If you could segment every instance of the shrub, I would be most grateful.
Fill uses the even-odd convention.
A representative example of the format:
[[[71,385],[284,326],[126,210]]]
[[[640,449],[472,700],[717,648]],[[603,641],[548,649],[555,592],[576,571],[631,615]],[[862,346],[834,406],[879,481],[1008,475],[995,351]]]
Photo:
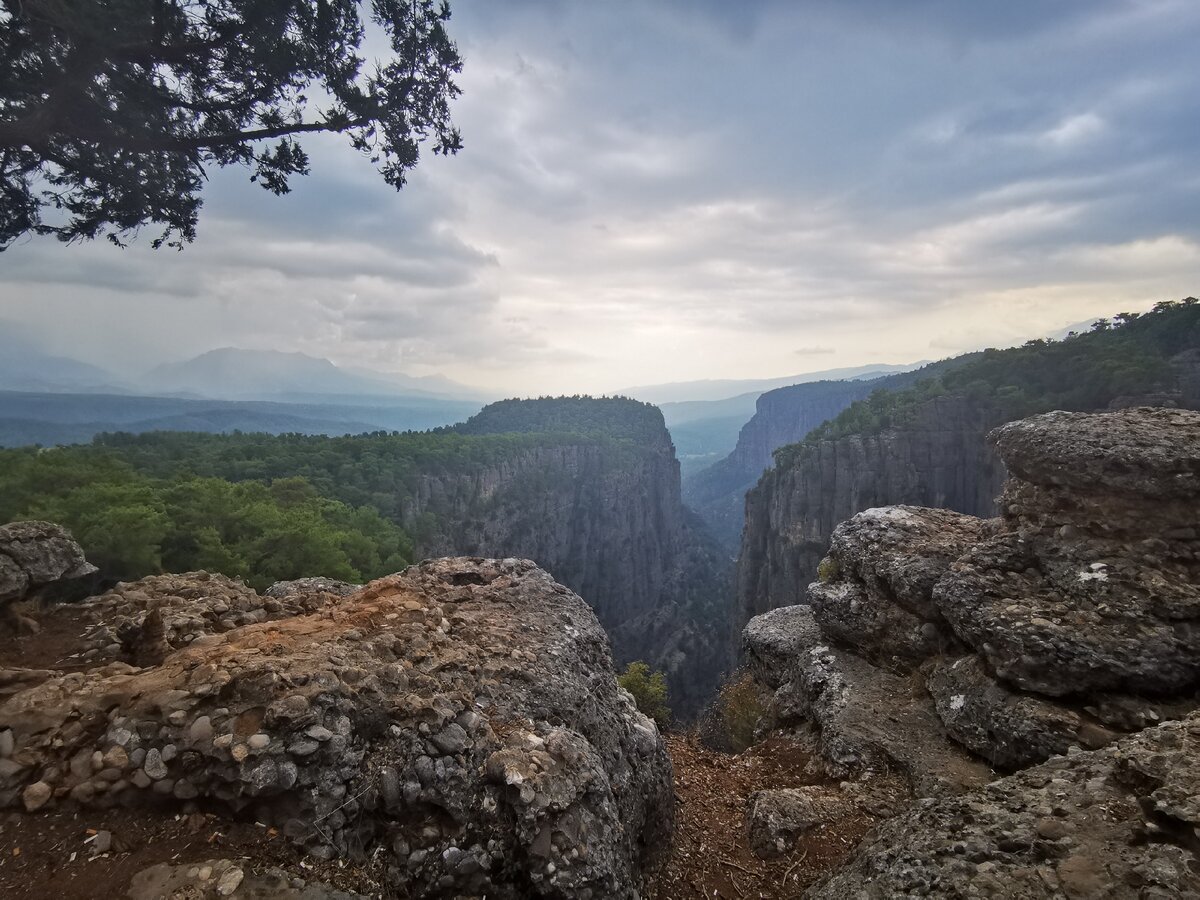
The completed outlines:
[[[748,673],[742,672],[729,680],[721,687],[716,704],[716,709],[733,752],[741,752],[753,744],[757,725],[766,712],[766,705],[761,688]]]
[[[835,581],[840,574],[840,566],[836,559],[831,556],[826,556],[820,562],[817,569],[817,576],[820,582],[825,583],[829,583]]]
[[[658,724],[660,728],[664,728],[671,722],[672,714],[667,704],[668,692],[664,673],[660,671],[651,671],[647,663],[640,661],[635,661],[628,664],[624,672],[617,677],[618,684],[632,695],[639,710]]]

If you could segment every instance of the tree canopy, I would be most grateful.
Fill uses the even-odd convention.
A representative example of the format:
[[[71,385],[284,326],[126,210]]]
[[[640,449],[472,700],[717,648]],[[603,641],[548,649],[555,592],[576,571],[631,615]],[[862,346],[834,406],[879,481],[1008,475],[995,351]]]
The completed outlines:
[[[361,0],[0,0],[0,250],[26,233],[51,234],[65,241],[105,236],[119,246],[145,224],[162,229],[152,245],[180,247],[195,237],[201,190],[211,166],[247,165],[252,179],[274,195],[288,192],[290,176],[309,173],[309,160],[297,137],[312,132],[345,133],[353,147],[371,158],[388,184],[400,188],[426,142],[439,154],[455,153],[462,144],[448,112],[462,61],[444,26],[451,13],[445,0],[371,0],[368,14],[360,15]],[[368,66],[360,53],[370,21],[383,30],[391,56]]]

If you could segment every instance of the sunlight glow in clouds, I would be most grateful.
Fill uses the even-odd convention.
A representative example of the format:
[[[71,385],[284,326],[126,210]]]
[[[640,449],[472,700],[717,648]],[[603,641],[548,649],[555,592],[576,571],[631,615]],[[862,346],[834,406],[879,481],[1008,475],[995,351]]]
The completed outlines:
[[[26,322],[72,355],[121,371],[141,370],[223,345],[299,350],[340,363],[451,377],[509,392],[605,391],[626,385],[703,378],[763,377],[870,362],[904,362],[1022,340],[1078,322],[1200,292],[1200,58],[1200,3],[1111,0],[977,4],[948,0],[665,3],[455,0],[452,27],[466,62],[457,112],[467,149],[455,159],[425,159],[403,193],[393,194],[364,161],[334,138],[309,141],[314,173],[281,200],[255,189],[237,169],[213,174],[197,242],[181,253],[31,240],[0,256],[0,317]]]

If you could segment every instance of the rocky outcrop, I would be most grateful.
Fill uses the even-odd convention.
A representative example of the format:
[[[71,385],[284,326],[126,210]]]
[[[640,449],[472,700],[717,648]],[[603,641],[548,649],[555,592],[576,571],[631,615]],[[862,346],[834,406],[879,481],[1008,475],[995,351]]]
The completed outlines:
[[[138,663],[136,656],[154,651],[149,645],[157,642],[159,655],[187,646],[201,638],[230,631],[240,626],[283,619],[318,611],[352,592],[345,583],[319,578],[276,583],[261,596],[238,579],[200,571],[187,573],[159,575],[117,584],[112,590],[84,602],[79,609],[84,620],[92,623],[83,633],[80,649],[71,660],[87,663],[115,660]]]
[[[983,897],[1008,898],[1200,898],[1200,717],[1194,716],[1148,729],[1102,750],[1061,756],[962,796],[931,800],[877,826],[842,869],[813,886],[805,896],[815,898],[848,897],[881,898],[916,896],[939,898]]]
[[[0,703],[0,804],[36,811],[52,805],[101,806],[203,802],[208,809],[252,816],[316,857],[352,856],[367,860],[382,890],[414,896],[565,897],[635,897],[642,872],[670,847],[673,817],[670,763],[656,728],[617,686],[604,631],[583,601],[527,560],[433,560],[286,618],[253,622],[196,637],[152,666],[137,668],[121,662],[47,678]],[[143,606],[126,592],[105,602]],[[171,604],[160,598],[170,634]]]
[[[836,525],[866,509],[901,504],[940,508],[977,516],[992,516],[996,511],[995,499],[1006,475],[1002,464],[985,439],[989,430],[1005,421],[1004,412],[961,396],[950,395],[933,399],[918,409],[906,427],[800,445],[793,456],[767,472],[746,497],[744,532],[737,573],[738,604],[742,621],[774,607],[807,602],[806,587],[816,579],[818,564],[826,554]]]
[[[42,596],[77,584],[96,572],[96,567],[86,561],[83,551],[67,530],[59,525],[40,521],[19,521],[0,526],[0,617],[17,626],[32,625],[13,611],[13,603]]]
[[[1200,703],[1200,539],[1193,516],[1200,496],[1200,414],[1182,410],[1134,408],[1105,414],[1049,413],[1006,425],[991,436],[1012,476],[1004,487],[1001,518],[987,521],[940,510],[899,507],[867,510],[838,527],[807,606],[778,609],[753,619],[745,632],[748,662],[759,680],[776,690],[775,713],[784,724],[797,719],[816,731],[818,749],[833,774],[876,768],[884,755],[909,774],[917,793],[945,792],[923,772],[951,740],[998,769],[1019,769],[1072,750],[1101,748],[1124,733],[1188,713]],[[925,736],[917,753],[910,750],[917,735]]]
[[[983,784],[991,777],[989,768],[950,741],[928,695],[913,681],[877,667],[850,652],[831,647],[814,620],[811,607],[800,606],[772,611],[751,621],[744,635],[745,653],[754,676],[775,689],[770,714],[775,726],[793,729],[810,738],[824,774],[836,778],[860,778],[892,771],[902,772],[918,796],[954,793]]]
[[[898,506],[868,510],[841,524],[834,532],[829,556],[819,569],[820,580],[808,586],[808,599],[817,623],[828,640],[853,649],[856,654],[893,671],[909,671],[934,655],[952,653],[958,642],[933,602],[933,588],[952,562],[992,529],[989,522],[949,511]]]

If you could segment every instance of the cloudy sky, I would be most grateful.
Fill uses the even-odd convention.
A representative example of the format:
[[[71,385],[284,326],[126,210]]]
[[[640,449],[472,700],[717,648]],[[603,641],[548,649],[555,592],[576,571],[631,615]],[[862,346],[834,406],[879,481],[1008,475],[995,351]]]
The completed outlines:
[[[314,173],[284,199],[260,191],[240,169],[213,174],[196,242],[182,252],[27,240],[0,255],[0,317],[28,325],[58,350],[127,374],[220,346],[298,350],[344,363],[417,374],[439,373],[506,393],[605,391],[628,385],[705,378],[768,377],[873,362],[904,362],[1016,342],[1089,319],[1200,293],[1200,4],[1192,0],[749,0],[611,0],[453,0],[452,32],[466,61],[455,115],[467,145],[458,157],[426,159],[400,194],[386,187],[368,163],[335,138],[309,141]]]

